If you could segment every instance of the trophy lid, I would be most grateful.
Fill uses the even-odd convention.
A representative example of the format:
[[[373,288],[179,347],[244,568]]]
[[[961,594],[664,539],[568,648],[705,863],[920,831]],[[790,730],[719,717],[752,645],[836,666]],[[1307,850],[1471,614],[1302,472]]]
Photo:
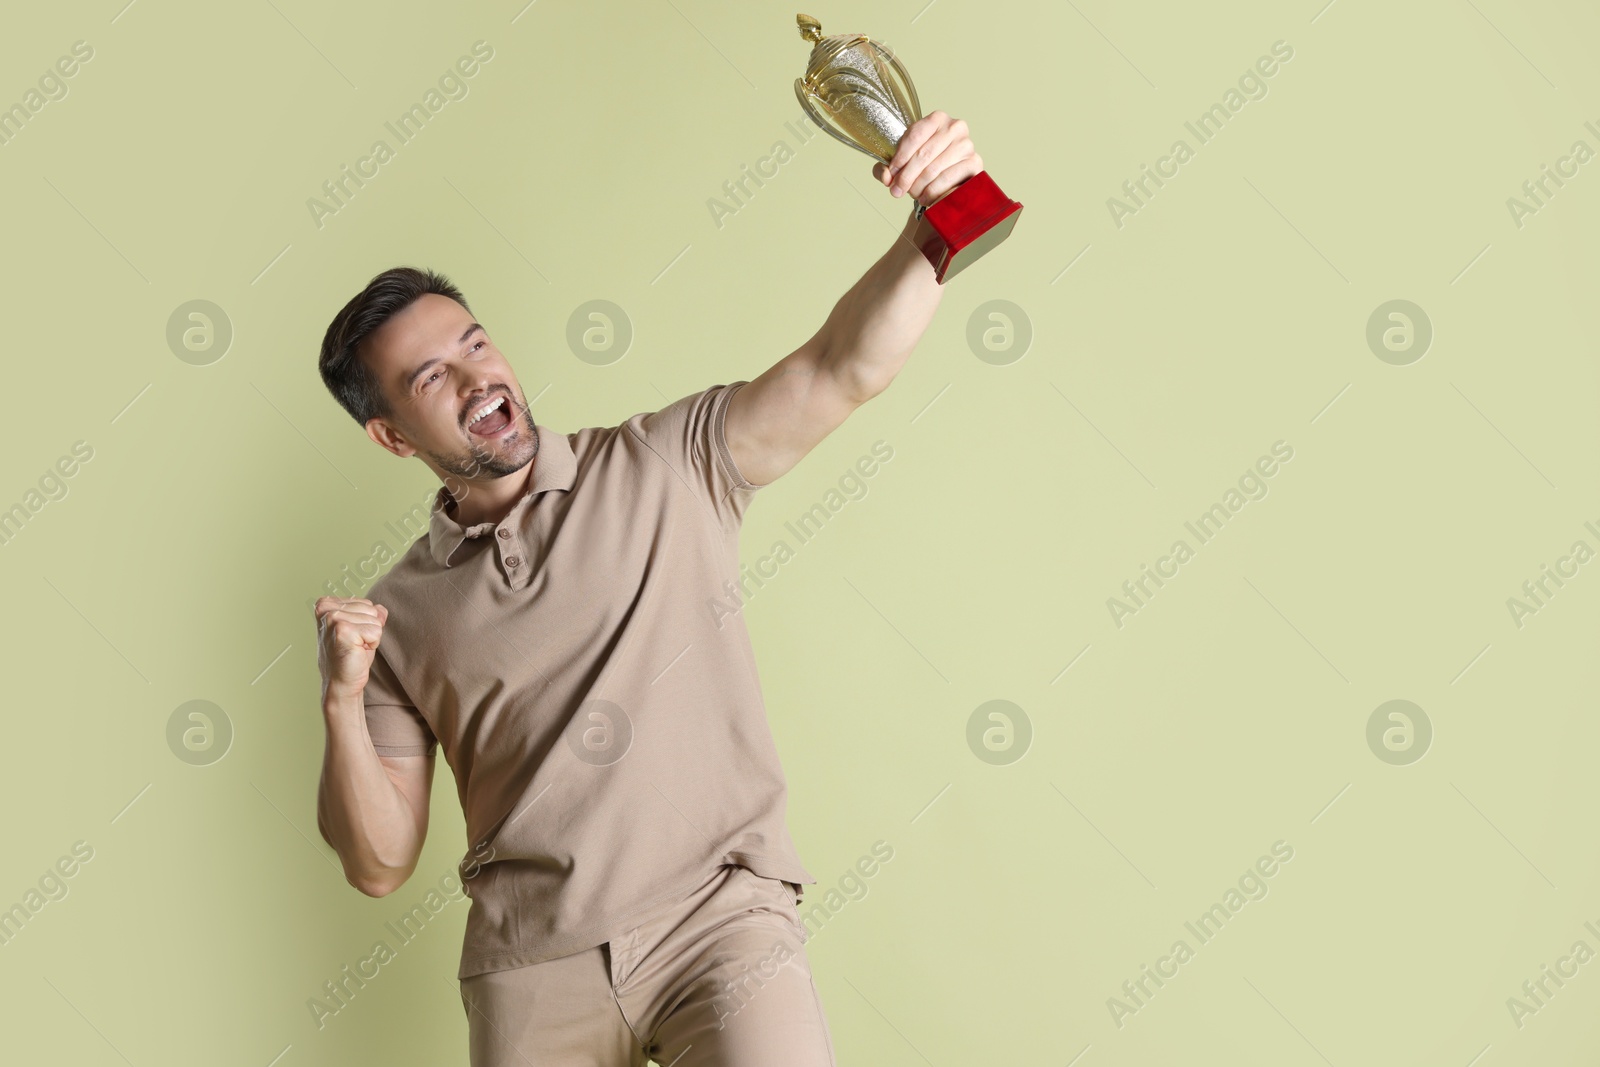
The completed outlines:
[[[914,118],[920,117],[920,108],[908,72],[885,44],[861,33],[822,36],[820,22],[812,16],[797,13],[796,20],[801,36],[814,44],[803,81],[813,89],[827,73],[842,66],[855,68],[872,81],[887,77],[884,60],[904,84],[892,90],[902,106]]]
[[[805,79],[808,84],[815,85],[822,71],[833,64],[839,54],[854,45],[865,43],[873,43],[866,34],[846,34],[823,36],[820,22],[812,16],[797,13],[796,18],[799,31],[804,39],[815,44],[808,63]]]

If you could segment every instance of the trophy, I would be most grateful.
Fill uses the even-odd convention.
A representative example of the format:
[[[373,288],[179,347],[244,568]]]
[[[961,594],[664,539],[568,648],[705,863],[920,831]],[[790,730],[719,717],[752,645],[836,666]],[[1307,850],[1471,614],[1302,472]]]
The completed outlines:
[[[814,44],[805,75],[794,82],[801,107],[816,124],[842,142],[886,164],[891,160],[907,127],[922,117],[916,91],[904,66],[886,46],[861,34],[822,36],[820,22],[805,14],[796,15],[801,36]],[[986,172],[978,172],[927,205],[918,204],[914,242],[933,267],[940,285],[1004,240],[1011,232],[1023,205],[1008,198]]]

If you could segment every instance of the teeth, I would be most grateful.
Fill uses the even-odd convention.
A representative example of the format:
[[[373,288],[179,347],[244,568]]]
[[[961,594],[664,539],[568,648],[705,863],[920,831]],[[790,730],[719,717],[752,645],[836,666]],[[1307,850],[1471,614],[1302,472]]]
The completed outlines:
[[[472,425],[503,405],[504,401],[504,396],[497,398],[480,410],[469,421],[468,426]]]

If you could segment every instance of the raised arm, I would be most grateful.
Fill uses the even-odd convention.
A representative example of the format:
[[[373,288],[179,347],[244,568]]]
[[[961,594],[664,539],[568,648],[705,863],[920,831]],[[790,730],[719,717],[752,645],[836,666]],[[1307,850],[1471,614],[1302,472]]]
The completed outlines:
[[[419,860],[427,832],[431,786],[435,761],[433,755],[381,756],[376,753],[365,720],[363,691],[388,617],[387,608],[362,598],[329,597],[318,598],[315,607],[318,624],[318,652],[326,741],[317,802],[319,831],[340,857],[348,883],[367,895],[379,897],[394,891],[409,878]]]
[[[735,463],[748,481],[763,486],[787,472],[863,403],[882,392],[898,374],[930,322],[943,294],[932,267],[910,239],[917,223],[913,213],[888,251],[839,299],[817,333],[732,396],[723,430]],[[898,197],[908,195],[924,207],[984,168],[963,122],[936,110],[907,128],[889,165],[874,164],[873,175]]]

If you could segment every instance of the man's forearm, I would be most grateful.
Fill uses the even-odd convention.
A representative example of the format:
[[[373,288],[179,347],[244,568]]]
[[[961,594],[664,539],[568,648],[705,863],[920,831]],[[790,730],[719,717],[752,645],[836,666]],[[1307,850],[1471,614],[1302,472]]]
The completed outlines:
[[[370,895],[381,895],[410,876],[421,848],[413,813],[376,755],[363,720],[361,695],[342,697],[324,696],[325,750],[317,801],[319,831],[340,856],[348,882]]]
[[[944,289],[937,282],[931,265],[911,240],[917,224],[913,213],[890,248],[836,304],[821,331],[823,369],[832,375],[851,399],[861,403],[883,391],[897,375],[931,321]]]
[[[723,432],[738,470],[753,484],[766,485],[789,470],[861,405],[885,390],[900,371],[934,316],[943,293],[932,267],[913,241],[919,222],[911,210],[888,251],[838,300],[817,332],[731,396]],[[902,205],[932,205],[983,168],[963,122],[937,110],[907,126],[891,159],[874,163],[873,174]]]

